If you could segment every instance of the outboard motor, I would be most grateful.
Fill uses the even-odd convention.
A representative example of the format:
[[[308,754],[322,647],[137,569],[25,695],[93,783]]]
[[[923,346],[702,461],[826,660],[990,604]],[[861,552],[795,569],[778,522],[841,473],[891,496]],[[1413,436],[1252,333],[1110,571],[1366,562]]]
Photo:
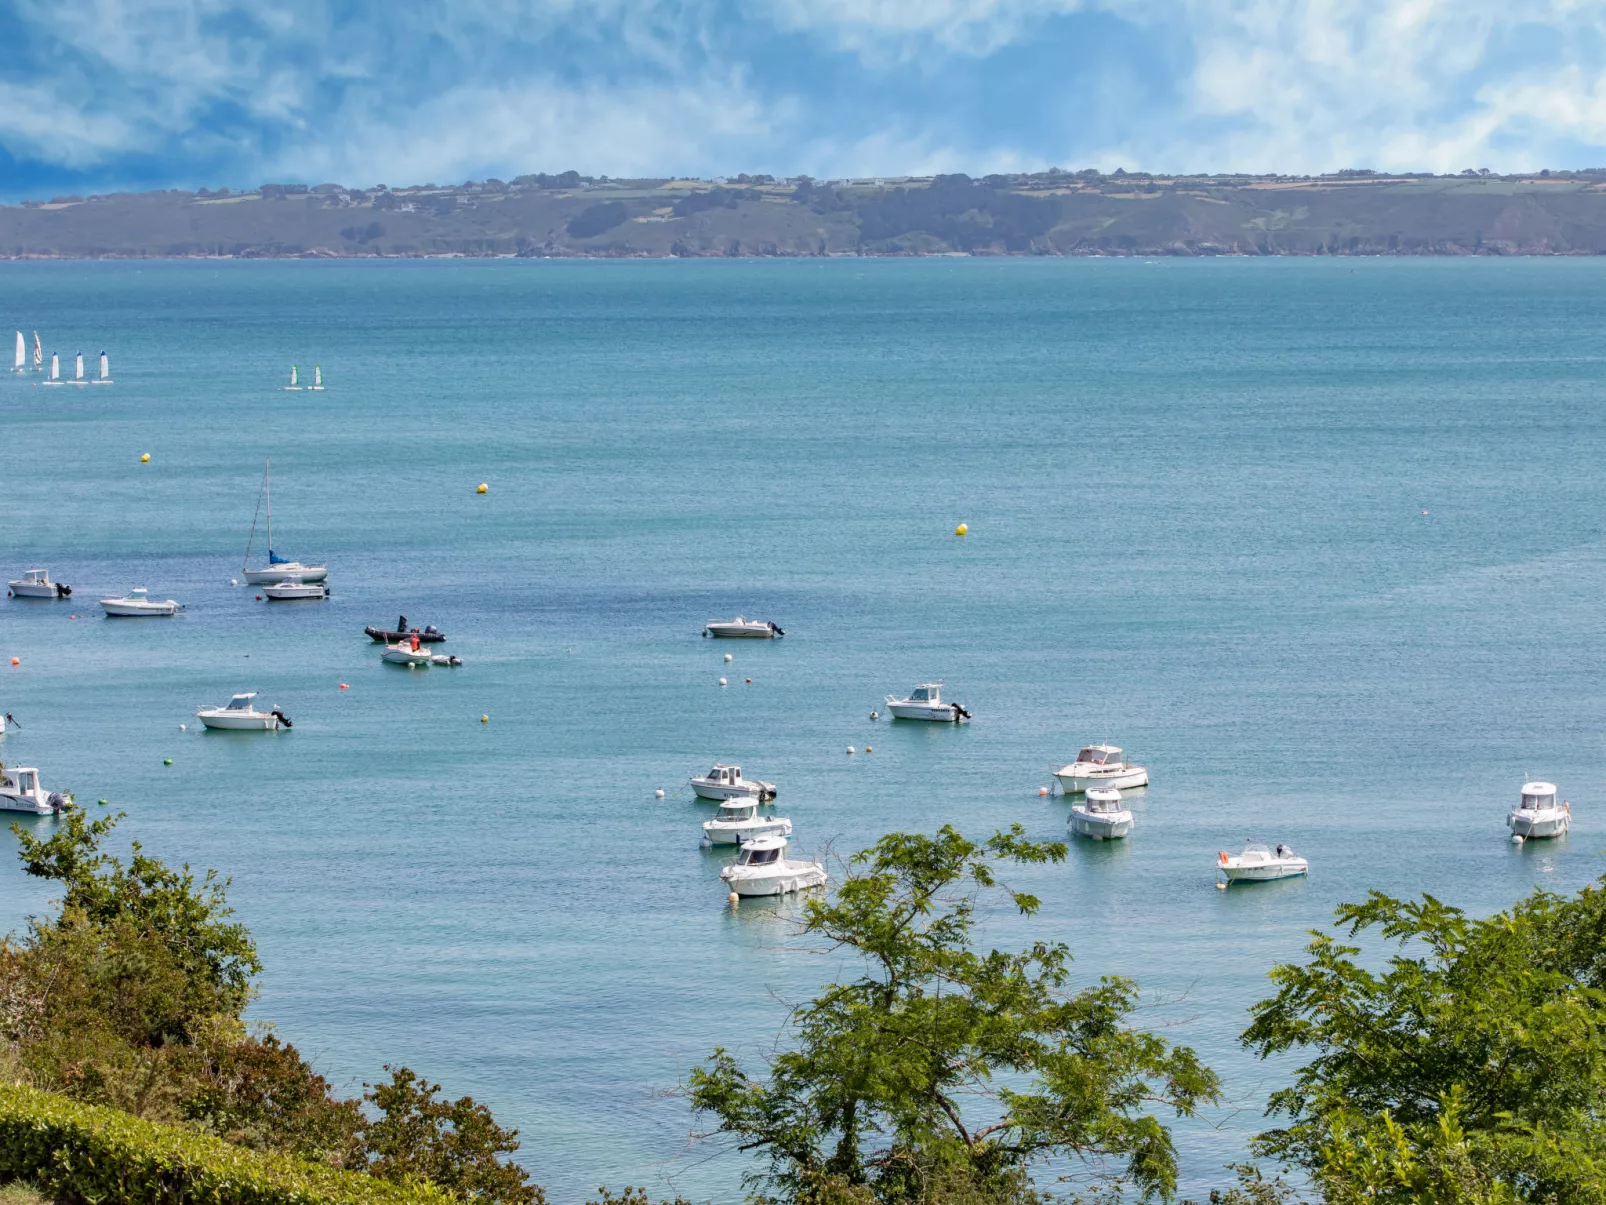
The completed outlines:
[[[967,719],[971,718],[971,713],[958,703],[953,704],[956,722],[961,717]]]
[[[9,711],[4,714],[5,725],[0,727],[1,732],[5,726],[13,726],[20,729],[20,725]]]
[[[283,713],[280,708],[275,707],[271,710],[271,714],[275,716],[284,728],[289,729],[294,727],[289,717]]]
[[[71,799],[61,792],[55,790],[49,794],[47,801],[53,812],[59,814],[68,810],[72,804]]]
[[[72,588],[66,584],[60,583],[55,583],[56,597],[63,599],[70,597],[72,593]]]
[[[771,622],[769,626],[774,635],[778,637],[784,637],[785,633],[779,626]]]

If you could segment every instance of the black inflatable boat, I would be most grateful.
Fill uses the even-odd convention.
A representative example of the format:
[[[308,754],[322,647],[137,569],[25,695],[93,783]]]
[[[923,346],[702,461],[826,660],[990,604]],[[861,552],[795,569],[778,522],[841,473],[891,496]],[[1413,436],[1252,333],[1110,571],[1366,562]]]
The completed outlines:
[[[410,639],[415,633],[420,643],[438,643],[446,640],[446,635],[433,625],[418,629],[409,629],[405,615],[400,615],[395,629],[383,629],[372,626],[365,627],[365,632],[373,641],[390,644]]]

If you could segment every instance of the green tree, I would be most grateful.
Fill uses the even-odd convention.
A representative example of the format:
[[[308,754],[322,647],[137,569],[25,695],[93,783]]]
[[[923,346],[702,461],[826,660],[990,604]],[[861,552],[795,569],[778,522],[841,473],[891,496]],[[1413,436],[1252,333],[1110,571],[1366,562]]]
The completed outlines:
[[[516,1164],[502,1161],[498,1156],[518,1150],[517,1131],[498,1127],[488,1109],[466,1096],[454,1102],[437,1099],[440,1085],[427,1083],[406,1067],[387,1068],[391,1075],[390,1082],[369,1086],[365,1098],[380,1114],[364,1126],[363,1137],[370,1173],[396,1182],[425,1178],[473,1202],[539,1205],[545,1201],[543,1189],[529,1183],[527,1173]]]
[[[1070,956],[1064,945],[1039,942],[1018,953],[974,951],[970,940],[983,894],[1001,891],[1023,915],[1037,911],[1038,899],[1003,887],[994,873],[998,864],[1058,862],[1066,855],[1064,844],[1030,844],[1018,826],[978,846],[947,826],[934,837],[893,833],[852,859],[853,869],[833,899],[809,901],[802,932],[860,957],[861,976],[831,987],[792,1016],[796,1047],[772,1059],[765,1079],[751,1078],[724,1048],[690,1075],[690,1100],[743,1149],[765,1152],[770,1167],[757,1184],[780,1201],[837,1202],[1032,1199],[1029,1165],[1053,1157],[1078,1157],[1096,1164],[1113,1159],[1144,1195],[1170,1196],[1176,1183],[1176,1158],[1167,1128],[1148,1110],[1157,1106],[1185,1116],[1218,1096],[1218,1080],[1190,1051],[1128,1026],[1138,996],[1131,982],[1114,978],[1068,993]]]
[[[1275,967],[1276,995],[1258,1004],[1243,1041],[1263,1057],[1299,1050],[1315,1054],[1271,1100],[1268,1112],[1288,1122],[1257,1137],[1256,1150],[1305,1168],[1334,1205],[1356,1202],[1606,1202],[1606,892],[1595,884],[1568,898],[1537,891],[1509,910],[1477,921],[1429,896],[1408,903],[1373,892],[1366,901],[1337,909],[1338,927],[1350,939],[1371,928],[1400,948],[1375,972],[1360,965],[1361,948],[1314,930],[1306,963]]]

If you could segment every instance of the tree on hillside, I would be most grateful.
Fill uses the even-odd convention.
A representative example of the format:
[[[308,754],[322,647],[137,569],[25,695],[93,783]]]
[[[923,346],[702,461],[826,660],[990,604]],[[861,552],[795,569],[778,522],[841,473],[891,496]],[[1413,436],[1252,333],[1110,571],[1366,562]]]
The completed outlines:
[[[1029,843],[1018,826],[978,846],[947,826],[934,837],[895,833],[858,855],[834,900],[810,900],[801,929],[832,948],[858,955],[861,975],[829,989],[794,1013],[795,1048],[774,1057],[764,1078],[751,1077],[724,1048],[691,1074],[691,1101],[742,1149],[762,1151],[770,1160],[761,1201],[1031,1200],[1028,1167],[1050,1157],[1075,1157],[1096,1166],[1111,1160],[1144,1195],[1170,1196],[1177,1180],[1170,1133],[1150,1111],[1157,1106],[1182,1116],[1217,1098],[1218,1080],[1190,1051],[1127,1025],[1138,999],[1133,983],[1114,978],[1068,993],[1070,955],[1063,945],[1038,942],[1019,953],[977,952],[970,941],[983,895],[1001,893],[1024,915],[1037,911],[1037,899],[1001,886],[995,874],[1000,863],[1060,862],[1065,845]]]
[[[1272,1095],[1269,1111],[1288,1122],[1257,1137],[1257,1151],[1306,1168],[1332,1205],[1487,1202],[1606,1202],[1606,891],[1597,883],[1568,898],[1537,891],[1506,912],[1477,921],[1429,896],[1408,903],[1373,892],[1366,902],[1337,909],[1338,926],[1350,938],[1371,929],[1401,947],[1377,973],[1355,961],[1362,949],[1315,931],[1306,964],[1279,965],[1272,973],[1278,994],[1256,1006],[1244,1042],[1264,1057],[1297,1050],[1315,1054],[1288,1087]]]

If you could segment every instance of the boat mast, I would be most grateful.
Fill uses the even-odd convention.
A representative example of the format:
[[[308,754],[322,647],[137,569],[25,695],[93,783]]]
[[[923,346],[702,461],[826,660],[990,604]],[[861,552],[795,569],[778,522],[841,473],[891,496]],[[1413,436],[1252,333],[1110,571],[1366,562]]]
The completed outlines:
[[[248,571],[250,555],[254,541],[254,533],[258,518],[261,514],[264,496],[268,486],[268,476],[269,462],[265,457],[265,472],[263,488],[259,490],[259,497],[257,507],[254,513],[251,529],[242,569]],[[271,546],[271,501],[269,507],[269,542]]]

